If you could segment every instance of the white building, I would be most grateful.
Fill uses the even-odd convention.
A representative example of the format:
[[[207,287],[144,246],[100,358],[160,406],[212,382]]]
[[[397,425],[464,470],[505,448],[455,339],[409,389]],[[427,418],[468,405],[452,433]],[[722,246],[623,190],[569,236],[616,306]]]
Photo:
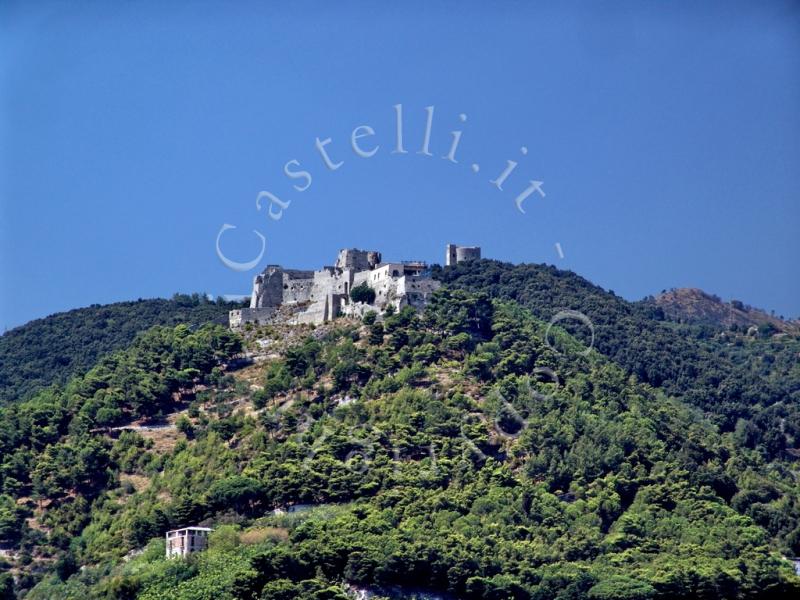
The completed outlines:
[[[188,527],[169,531],[166,534],[166,558],[179,557],[184,557],[192,553],[204,550],[208,547],[208,535],[213,529],[205,527]]]

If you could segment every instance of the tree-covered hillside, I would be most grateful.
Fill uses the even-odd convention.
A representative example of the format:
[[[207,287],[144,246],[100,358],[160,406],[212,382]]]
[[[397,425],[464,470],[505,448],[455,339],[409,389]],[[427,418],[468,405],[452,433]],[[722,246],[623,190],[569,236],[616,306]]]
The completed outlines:
[[[238,371],[224,368],[241,350],[239,339],[223,329],[157,328],[64,387],[2,410],[0,532],[12,555],[0,584],[31,600],[56,598],[229,599],[335,599],[365,588],[387,595],[422,589],[462,599],[784,598],[800,593],[800,580],[782,555],[800,553],[798,486],[789,464],[741,441],[737,431],[722,432],[701,413],[651,387],[557,328],[546,342],[547,324],[516,304],[458,290],[442,290],[422,315],[410,310],[319,327],[279,325],[246,330],[245,344],[263,359]],[[186,559],[163,559],[165,530],[197,523],[214,527],[210,549]],[[161,414],[162,427],[112,427]]]
[[[724,432],[735,431],[741,444],[757,449],[767,460],[786,457],[787,450],[798,449],[800,441],[800,337],[772,335],[774,328],[766,327],[755,336],[746,335],[745,329],[724,330],[717,327],[680,324],[665,320],[662,309],[650,302],[629,302],[571,272],[544,265],[525,264],[520,265],[484,260],[464,263],[435,272],[435,276],[450,286],[488,294],[492,297],[516,301],[530,310],[538,318],[548,322],[564,310],[578,311],[589,318],[594,329],[596,349],[642,381],[656,387],[699,408]],[[565,318],[557,323],[588,342],[591,331],[580,319]]]
[[[71,376],[83,373],[93,366],[101,356],[125,347],[132,342],[136,334],[157,325],[175,325],[181,323],[195,325],[211,322],[226,323],[228,311],[237,306],[220,300],[210,301],[202,294],[183,295],[178,293],[171,299],[150,299],[81,308],[35,320],[4,333],[0,338],[0,405],[28,397],[37,391],[54,383],[65,383]]]

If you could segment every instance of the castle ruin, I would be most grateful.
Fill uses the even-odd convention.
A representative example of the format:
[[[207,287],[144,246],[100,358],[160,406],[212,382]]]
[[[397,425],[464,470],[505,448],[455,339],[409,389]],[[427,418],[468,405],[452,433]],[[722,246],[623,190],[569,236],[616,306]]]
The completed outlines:
[[[454,244],[447,244],[446,249],[445,266],[450,266],[470,260],[479,260],[481,257],[481,248],[476,246],[458,246]]]
[[[291,322],[320,324],[341,316],[361,316],[369,310],[384,310],[390,305],[398,310],[406,306],[421,308],[426,304],[431,294],[440,287],[440,283],[429,276],[427,263],[420,261],[382,262],[381,252],[352,249],[344,249],[339,252],[335,266],[326,266],[317,271],[288,269],[278,265],[270,265],[254,279],[250,307],[231,311],[229,317],[230,327],[236,329],[247,323],[264,323],[274,317],[280,307],[287,306],[295,308]],[[353,288],[364,285],[375,291],[375,300],[372,304],[354,303],[349,295]]]

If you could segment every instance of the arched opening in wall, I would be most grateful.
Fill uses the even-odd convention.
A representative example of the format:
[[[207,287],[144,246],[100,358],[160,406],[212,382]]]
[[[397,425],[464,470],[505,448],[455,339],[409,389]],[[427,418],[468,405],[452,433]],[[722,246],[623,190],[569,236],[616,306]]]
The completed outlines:
[[[397,271],[396,269],[392,271],[392,276],[394,277],[398,277],[399,275],[398,269]]]
[[[283,287],[283,289],[288,289],[289,285],[288,287],[288,284],[284,284]]]

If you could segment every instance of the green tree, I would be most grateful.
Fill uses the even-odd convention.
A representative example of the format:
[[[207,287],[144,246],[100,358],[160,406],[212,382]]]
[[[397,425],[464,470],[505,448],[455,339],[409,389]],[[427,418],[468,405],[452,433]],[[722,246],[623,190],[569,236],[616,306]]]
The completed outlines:
[[[353,302],[368,304],[373,304],[376,298],[376,294],[374,290],[365,283],[353,287],[350,292],[350,297]]]

